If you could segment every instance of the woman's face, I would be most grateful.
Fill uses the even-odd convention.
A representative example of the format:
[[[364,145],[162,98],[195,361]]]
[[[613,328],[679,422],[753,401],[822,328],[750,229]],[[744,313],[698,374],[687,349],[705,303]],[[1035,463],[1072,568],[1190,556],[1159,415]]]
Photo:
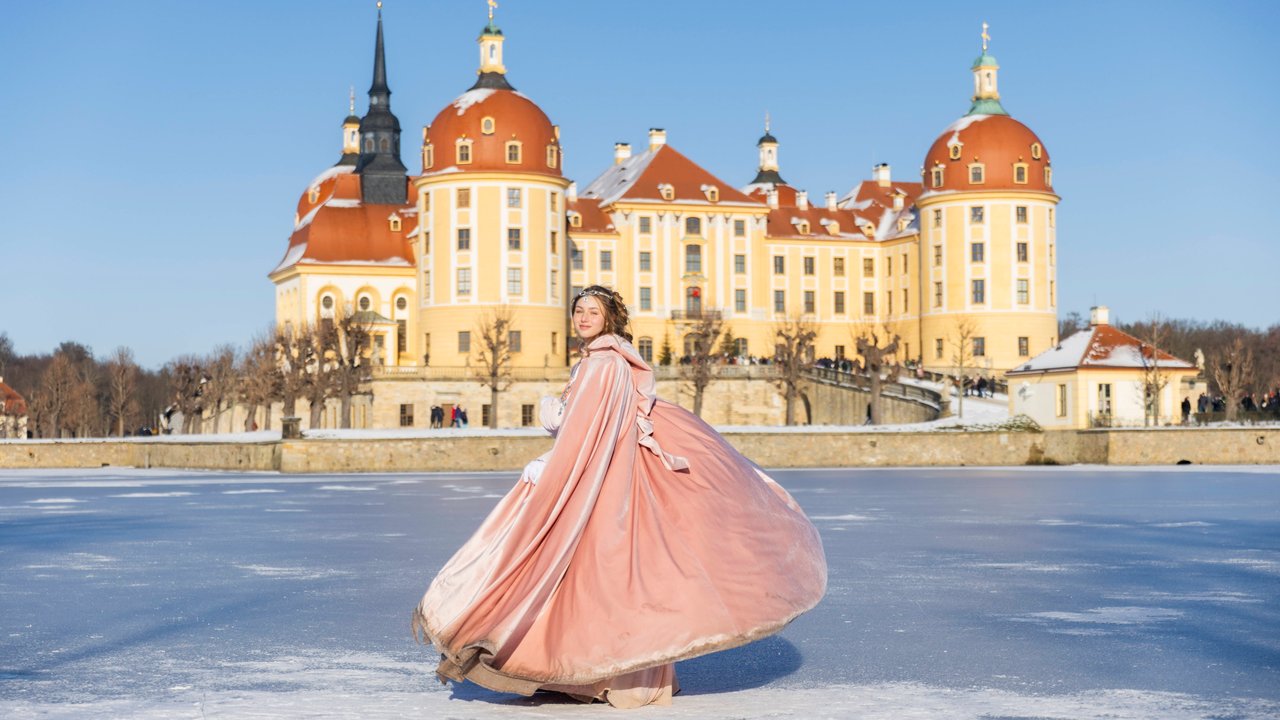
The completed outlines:
[[[590,340],[601,334],[605,327],[605,311],[599,300],[595,296],[588,295],[580,298],[574,307],[573,318],[573,324],[576,331],[583,340]]]

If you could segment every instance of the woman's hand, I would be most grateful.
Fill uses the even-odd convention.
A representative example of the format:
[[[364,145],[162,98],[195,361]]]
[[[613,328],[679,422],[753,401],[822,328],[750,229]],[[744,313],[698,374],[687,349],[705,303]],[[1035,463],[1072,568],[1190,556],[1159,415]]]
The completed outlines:
[[[541,457],[535,459],[526,465],[520,477],[520,481],[534,485],[536,485],[546,466],[546,461]]]

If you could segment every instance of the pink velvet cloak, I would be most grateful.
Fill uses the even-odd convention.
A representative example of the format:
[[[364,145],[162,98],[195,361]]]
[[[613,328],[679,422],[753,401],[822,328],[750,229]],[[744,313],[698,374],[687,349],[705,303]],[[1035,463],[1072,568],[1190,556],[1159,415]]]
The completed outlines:
[[[628,342],[611,334],[593,340],[571,379],[555,443],[537,484],[519,481],[436,577],[414,614],[414,629],[441,650],[440,677],[528,695],[540,688],[605,699],[621,707],[668,701],[674,686],[673,662],[737,646],[773,634],[821,600],[826,584],[826,563],[817,531],[791,497],[698,417],[656,397],[653,373]]]

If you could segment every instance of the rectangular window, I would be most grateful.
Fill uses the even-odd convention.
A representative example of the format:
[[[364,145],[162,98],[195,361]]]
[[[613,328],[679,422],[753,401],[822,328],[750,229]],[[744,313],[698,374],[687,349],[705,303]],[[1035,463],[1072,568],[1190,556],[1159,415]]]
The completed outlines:
[[[1015,165],[1015,171],[1014,182],[1018,184],[1023,184],[1027,183],[1027,166],[1023,164]]]
[[[1024,336],[1025,337],[1018,337],[1018,355],[1021,357],[1025,357],[1029,356],[1029,338]]]
[[[942,307],[943,293],[943,284],[940,282],[934,282],[934,307]]]
[[[803,274],[807,276],[811,276],[815,274],[815,257],[803,257]]]
[[[973,353],[974,357],[985,357],[985,337],[973,337]]]
[[[571,285],[570,293],[571,297],[575,298],[584,290],[583,286],[575,285]]]
[[[1017,262],[1028,263],[1028,243],[1024,242],[1019,242],[1016,244]]]
[[[863,277],[870,278],[874,276],[874,258],[864,258],[863,263]]]
[[[842,291],[834,291],[834,314],[845,314],[845,293]]]
[[[457,249],[463,251],[470,250],[471,240],[471,233],[470,228],[457,228]]]
[[[652,289],[649,287],[641,287],[639,291],[639,302],[641,311],[652,311]]]
[[[1026,224],[1028,220],[1027,206],[1016,206],[1015,212],[1016,216],[1016,222],[1020,224]]]
[[[508,143],[506,148],[507,152],[507,163],[516,164],[521,162],[521,146],[516,143]]]
[[[423,296],[424,304],[430,301],[431,293],[431,274],[429,270],[423,272]]]
[[[939,338],[935,340],[935,359],[942,359],[944,351],[944,343],[943,339]]]
[[[457,208],[461,209],[470,208],[471,193],[469,188],[457,188],[456,203]]]
[[[833,274],[837,277],[843,277],[845,274],[845,258],[841,257],[835,257],[833,260]]]
[[[740,275],[746,273],[746,256],[743,254],[734,254],[734,273]]]
[[[470,331],[458,331],[458,353],[469,353],[471,348],[471,342]]]
[[[773,256],[773,271],[775,275],[781,275],[785,273],[785,258],[782,256]]]
[[[941,266],[942,262],[942,244],[935,244],[933,247],[933,262],[934,266]]]
[[[1057,417],[1067,417],[1067,384],[1058,384],[1057,388],[1055,408]]]
[[[902,253],[901,260],[902,258],[901,269],[901,273],[905,275],[908,271],[908,253]]]
[[[1112,412],[1112,387],[1110,383],[1102,383],[1098,385],[1098,411],[1100,415],[1109,416]]]
[[[807,289],[803,294],[803,300],[804,312],[810,314],[815,313],[815,292]]]
[[[1029,304],[1029,281],[1026,279],[1018,279],[1016,287],[1017,297],[1017,302],[1020,304]]]
[[[414,424],[414,410],[412,404],[400,404],[400,427],[412,427]]]
[[[735,219],[733,226],[733,233],[735,237],[743,237],[746,235],[745,220],[739,219]]]
[[[901,292],[902,292],[902,313],[909,313],[909,293],[908,289],[903,288]]]
[[[885,264],[886,270],[886,277],[892,276],[893,272],[892,273],[893,266],[892,257],[888,257]]]
[[[558,235],[557,231],[551,231],[549,240],[550,246],[549,248],[551,253],[555,253],[558,252]]]
[[[482,405],[481,424],[484,428],[489,426],[492,412],[492,406],[486,403]]]
[[[508,334],[508,344],[510,352],[514,353],[518,353],[522,351],[522,331],[516,330],[511,330]]]
[[[972,165],[970,168],[970,182],[979,184],[984,182],[984,168],[980,165]]]
[[[517,251],[521,249],[521,228],[508,228],[508,250]]]
[[[775,313],[785,313],[785,291],[781,290],[774,290],[773,295],[774,300],[773,303]]]
[[[552,269],[550,272],[549,295],[554,299],[558,294],[558,270]]]
[[[461,143],[457,145],[457,164],[467,164],[471,163],[471,152],[472,148],[469,143]]]
[[[985,252],[985,244],[980,242],[971,243],[971,262],[978,263],[984,262]]]
[[[652,218],[648,216],[640,216],[638,220],[638,231],[642,234],[648,234],[652,232]]]
[[[735,289],[734,294],[735,312],[741,313],[745,313],[747,309],[746,289]]]
[[[685,250],[685,273],[701,273],[702,269],[702,261],[701,246],[697,245],[688,245]]]
[[[423,253],[430,253],[431,243],[431,233],[428,231],[423,231]]]
[[[863,315],[873,315],[875,311],[874,302],[874,292],[864,292],[864,300]]]
[[[891,315],[894,313],[893,304],[893,296],[892,291],[885,291],[886,301],[886,314]]]
[[[971,281],[971,302],[975,304],[981,304],[985,303],[985,279],[975,279]]]
[[[521,409],[521,423],[522,427],[529,427],[534,425],[534,404],[522,404]]]
[[[613,269],[612,256],[612,251],[608,250],[600,250],[600,271],[610,271]]]
[[[396,349],[397,355],[404,354],[407,350],[407,320],[400,319],[396,321],[397,325],[396,340]]]
[[[457,295],[471,295],[471,281],[472,277],[470,268],[458,268],[456,277],[457,281]]]
[[[941,209],[935,209],[933,212],[933,225],[936,229],[942,227],[943,214]]]
[[[522,205],[522,190],[519,188],[509,188],[507,191],[507,208],[520,208]]]
[[[522,272],[521,268],[512,267],[507,269],[507,291],[509,295],[515,296],[519,296],[523,294]]]
[[[571,266],[573,270],[584,270],[584,254],[580,247],[575,244],[571,248]]]
[[[739,337],[735,339],[735,346],[737,357],[748,357],[748,340],[745,338]]]
[[[550,193],[549,196],[550,210],[553,212],[557,212],[559,208],[558,197],[559,197],[557,193]]]
[[[647,251],[640,251],[638,263],[640,272],[651,272],[651,252]]]
[[[980,224],[984,223],[985,216],[984,207],[980,206],[970,207],[970,222],[973,224]]]
[[[651,338],[644,337],[639,339],[636,345],[637,350],[643,360],[647,363],[653,363],[653,342]]]

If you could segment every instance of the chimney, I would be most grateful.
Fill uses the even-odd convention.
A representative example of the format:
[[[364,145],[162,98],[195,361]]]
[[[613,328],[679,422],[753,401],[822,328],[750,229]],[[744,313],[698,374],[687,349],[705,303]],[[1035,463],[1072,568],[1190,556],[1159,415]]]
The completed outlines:
[[[1101,305],[1090,308],[1091,314],[1090,325],[1094,326],[1109,325],[1109,307]]]
[[[777,209],[779,206],[779,201],[777,189],[772,188],[767,191],[766,201],[768,206],[772,209]]]
[[[889,187],[891,183],[891,178],[890,165],[886,163],[879,163],[873,169],[873,178],[880,187]]]
[[[569,203],[577,202],[578,197],[578,191],[576,182],[571,182],[566,191],[566,197]]]
[[[838,208],[837,192],[832,191],[827,192],[825,197],[827,210],[832,211],[836,211]]]
[[[796,194],[796,205],[798,209],[803,211],[809,209],[808,197],[807,196],[807,191],[798,191]]]
[[[628,143],[617,142],[614,147],[614,160],[615,164],[620,164],[631,157],[631,145]]]
[[[661,146],[666,144],[667,140],[665,130],[661,128],[650,128],[649,133],[649,148],[651,151],[656,149]]]

